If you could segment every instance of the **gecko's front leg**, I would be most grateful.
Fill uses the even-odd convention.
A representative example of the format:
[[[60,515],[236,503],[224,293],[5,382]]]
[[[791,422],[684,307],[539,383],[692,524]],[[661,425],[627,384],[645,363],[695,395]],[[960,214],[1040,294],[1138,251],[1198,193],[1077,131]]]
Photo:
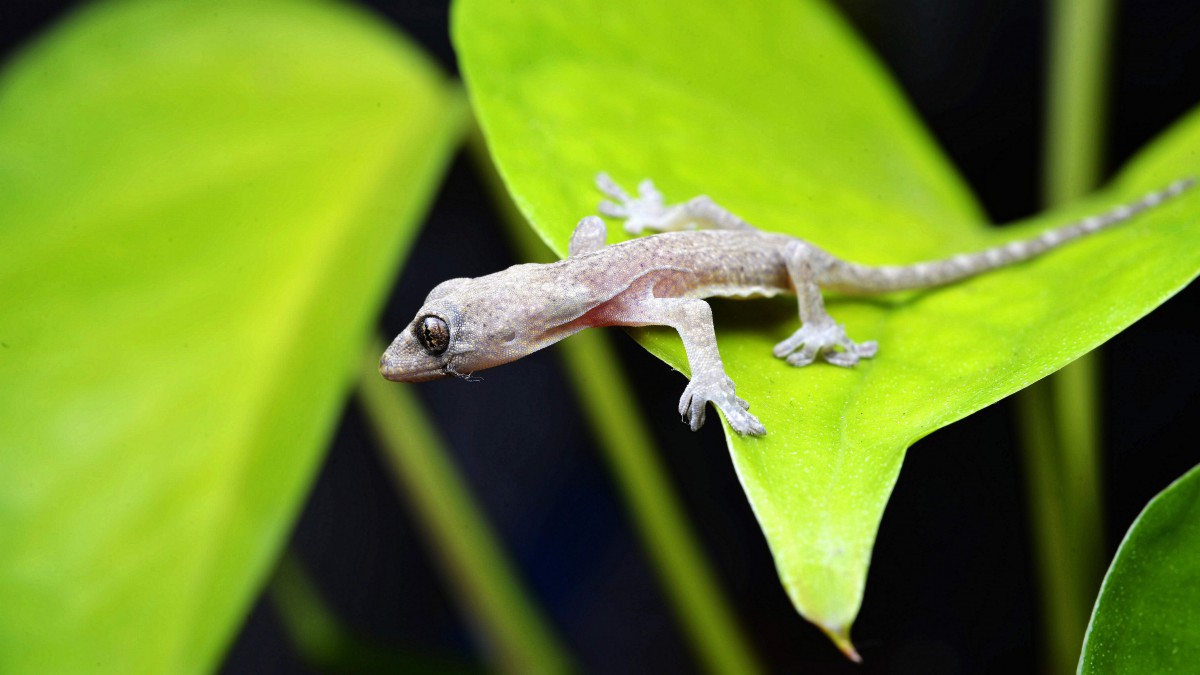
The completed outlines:
[[[669,298],[655,298],[652,294],[631,289],[621,297],[609,302],[602,311],[604,324],[633,326],[666,325],[676,329],[682,338],[692,376],[679,402],[679,413],[692,430],[698,430],[704,424],[707,403],[711,402],[722,411],[733,430],[740,434],[763,435],[767,432],[760,421],[748,411],[749,403],[736,396],[734,382],[726,375],[717,346],[711,310],[707,302],[695,299]]]
[[[683,203],[668,205],[651,180],[643,180],[638,186],[638,198],[630,197],[607,173],[599,173],[596,178],[596,186],[613,201],[603,200],[599,205],[599,211],[606,216],[625,219],[624,227],[630,234],[639,234],[646,230],[664,232],[703,228],[742,230],[754,230],[752,226],[713,202],[709,197],[701,195]]]

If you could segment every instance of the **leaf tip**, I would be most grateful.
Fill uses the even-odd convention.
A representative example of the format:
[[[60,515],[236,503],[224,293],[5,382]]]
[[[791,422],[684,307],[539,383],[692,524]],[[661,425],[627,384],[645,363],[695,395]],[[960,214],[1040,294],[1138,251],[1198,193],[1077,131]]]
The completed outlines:
[[[849,635],[850,625],[840,625],[832,626],[821,624],[817,624],[818,626],[847,658],[856,663],[862,663],[862,657],[857,651],[852,642]]]

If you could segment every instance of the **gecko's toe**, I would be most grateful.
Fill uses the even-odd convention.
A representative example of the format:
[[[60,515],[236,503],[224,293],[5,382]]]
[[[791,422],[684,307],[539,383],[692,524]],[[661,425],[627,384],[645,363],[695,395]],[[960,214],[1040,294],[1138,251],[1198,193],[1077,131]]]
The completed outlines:
[[[603,215],[614,218],[625,218],[629,216],[628,209],[621,205],[608,200],[602,200],[598,206],[598,211]]]
[[[740,435],[761,436],[765,435],[766,431],[764,426],[755,416],[743,411],[739,411],[741,414],[727,415],[727,420],[734,431]]]
[[[778,358],[785,359],[802,345],[803,341],[799,330],[791,336],[775,345],[773,349],[773,354]]]
[[[804,347],[786,356],[787,363],[795,367],[803,367],[812,364],[815,360],[818,353],[817,349],[806,344]]]
[[[688,425],[692,431],[697,431],[703,426],[706,416],[707,399],[696,394],[694,388],[689,384],[680,400],[678,411],[683,422]]]
[[[651,200],[661,202],[663,201],[663,195],[656,187],[651,179],[647,178],[640,182],[638,186],[638,191],[642,200]]]
[[[822,352],[822,356],[828,363],[843,367],[851,367],[857,364],[860,359],[871,358],[878,352],[878,344],[874,341],[869,341],[860,344],[847,340],[842,344],[844,351],[837,351],[829,349]]]
[[[829,364],[841,366],[841,368],[849,368],[858,362],[858,356],[852,352],[837,352],[830,350],[821,354],[821,357]]]
[[[624,203],[630,200],[629,195],[605,172],[599,172],[595,179],[595,184],[600,191],[618,201]]]
[[[858,354],[853,351],[841,351],[827,350],[822,355],[825,361],[833,365],[844,367],[852,367],[857,364],[860,358]]]

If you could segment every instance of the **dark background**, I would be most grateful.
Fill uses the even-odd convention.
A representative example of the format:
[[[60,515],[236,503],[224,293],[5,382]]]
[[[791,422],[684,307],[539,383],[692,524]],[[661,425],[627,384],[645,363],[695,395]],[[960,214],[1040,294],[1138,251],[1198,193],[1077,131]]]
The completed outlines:
[[[854,667],[794,612],[778,581],[769,552],[737,482],[719,428],[712,423],[695,435],[679,423],[673,408],[685,381],[616,330],[609,334],[639,386],[637,394],[692,523],[753,647],[772,672],[917,673],[1036,672],[1040,629],[1021,467],[1011,404],[1005,400],[923,440],[912,447],[882,523],[862,609],[853,634],[866,665]],[[486,374],[484,383],[434,382],[417,389],[451,445],[458,464],[531,588],[582,667],[589,672],[686,673],[699,669],[659,586],[564,378],[554,348]],[[844,0],[841,7],[883,58],[997,223],[1037,211],[1046,12],[1041,2],[996,0]],[[359,411],[350,405],[291,542],[335,610],[356,632],[418,652],[483,661],[405,502],[386,477]],[[1200,334],[1194,318],[1200,291],[1190,288],[1111,341],[1103,351],[1106,504],[1109,554],[1146,501],[1196,462],[1194,421],[1200,410]],[[1173,1],[1123,3],[1115,22],[1106,175],[1200,100],[1200,4]],[[404,325],[432,286],[449,277],[481,275],[517,262],[501,232],[486,192],[470,163],[460,156],[449,173],[380,322],[389,337]],[[294,654],[268,602],[259,601],[226,658],[225,673],[306,673]],[[374,9],[455,72],[444,2],[366,2]],[[0,53],[6,56],[75,5],[67,2],[10,2],[0,13]]]

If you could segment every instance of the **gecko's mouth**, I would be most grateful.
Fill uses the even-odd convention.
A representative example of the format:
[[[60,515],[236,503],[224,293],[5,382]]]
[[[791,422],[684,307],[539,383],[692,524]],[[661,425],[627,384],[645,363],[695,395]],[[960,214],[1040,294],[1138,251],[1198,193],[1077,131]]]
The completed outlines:
[[[421,382],[445,378],[449,376],[441,366],[432,366],[422,368],[403,363],[386,352],[380,359],[379,370],[384,379],[397,382]]]

